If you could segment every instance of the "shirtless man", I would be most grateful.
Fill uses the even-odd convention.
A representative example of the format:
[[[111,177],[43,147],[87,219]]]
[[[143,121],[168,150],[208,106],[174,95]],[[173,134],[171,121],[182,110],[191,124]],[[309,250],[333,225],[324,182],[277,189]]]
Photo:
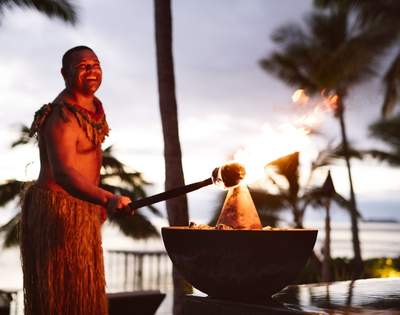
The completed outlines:
[[[108,314],[105,290],[104,269],[101,242],[100,227],[105,218],[105,209],[110,213],[125,211],[131,200],[127,197],[115,195],[99,187],[102,154],[101,145],[109,130],[101,103],[94,95],[101,83],[102,72],[99,60],[93,50],[84,46],[77,46],[64,53],[61,73],[67,86],[52,103],[43,106],[35,115],[30,134],[37,136],[39,147],[41,167],[38,179],[27,191],[22,209],[21,248],[24,277],[25,315],[104,315]]]

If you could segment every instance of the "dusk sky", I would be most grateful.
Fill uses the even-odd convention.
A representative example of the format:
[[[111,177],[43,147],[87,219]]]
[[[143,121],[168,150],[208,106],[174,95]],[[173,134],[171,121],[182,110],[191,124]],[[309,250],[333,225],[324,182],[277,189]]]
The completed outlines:
[[[127,0],[111,1],[88,0],[78,2],[79,23],[74,27],[48,18],[30,10],[6,10],[1,20],[0,39],[2,46],[0,53],[0,118],[2,122],[0,133],[0,179],[14,178],[29,179],[36,177],[38,168],[37,150],[31,146],[10,151],[9,145],[17,136],[19,123],[30,124],[34,113],[42,104],[52,101],[63,88],[63,81],[60,74],[61,56],[68,49],[77,45],[91,46],[100,58],[103,69],[103,83],[97,95],[103,102],[112,131],[105,145],[113,144],[116,156],[128,165],[144,173],[145,177],[158,184],[163,184],[163,146],[158,104],[155,51],[153,2],[147,0],[137,1]],[[186,182],[207,178],[214,167],[227,160],[234,151],[247,146],[260,136],[261,130],[266,124],[279,134],[279,125],[295,121],[300,112],[291,99],[294,90],[262,70],[258,63],[260,59],[269,55],[275,47],[269,36],[278,27],[288,22],[299,22],[311,8],[312,0],[251,1],[241,0],[174,0],[173,5],[174,56],[180,131]],[[382,99],[382,87],[377,80],[352,91],[347,99],[348,110],[346,119],[350,138],[354,145],[366,147],[376,143],[368,140],[368,124],[379,118]],[[399,204],[400,170],[389,168],[374,161],[354,162],[355,187],[360,198],[393,200]],[[327,112],[321,120],[321,127],[329,139],[339,140],[339,125]],[[333,178],[338,190],[347,195],[347,178],[343,166],[335,166],[333,170]],[[309,140],[314,149],[305,148],[305,156],[313,150],[324,148],[323,141]],[[277,139],[267,139],[265,145],[268,150],[273,148]],[[296,148],[299,142],[286,145]]]

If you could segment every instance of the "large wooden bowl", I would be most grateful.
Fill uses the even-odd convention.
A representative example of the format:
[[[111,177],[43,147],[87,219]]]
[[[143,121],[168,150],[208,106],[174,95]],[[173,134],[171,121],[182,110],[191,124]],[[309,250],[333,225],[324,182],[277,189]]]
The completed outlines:
[[[174,265],[186,280],[196,288],[212,297],[245,301],[252,300],[264,300],[280,290],[293,281],[305,265],[311,253],[315,243],[318,231],[313,229],[263,230],[198,230],[185,227],[163,227],[162,232],[163,240],[168,254]]]

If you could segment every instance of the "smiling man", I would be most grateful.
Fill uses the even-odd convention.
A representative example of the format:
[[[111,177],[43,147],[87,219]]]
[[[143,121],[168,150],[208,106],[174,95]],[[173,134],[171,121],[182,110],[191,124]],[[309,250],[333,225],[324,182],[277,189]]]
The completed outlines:
[[[99,187],[102,158],[101,145],[109,130],[101,102],[94,95],[102,82],[102,72],[99,60],[93,50],[85,46],[78,46],[67,51],[63,56],[61,72],[65,82],[65,88],[52,103],[43,106],[35,115],[31,130],[31,136],[36,135],[39,147],[41,167],[38,179],[26,192],[22,211],[21,238],[21,249],[24,279],[25,315],[108,315],[105,288],[104,268],[100,228],[106,217],[106,212],[124,211],[131,200],[127,197],[115,195]]]

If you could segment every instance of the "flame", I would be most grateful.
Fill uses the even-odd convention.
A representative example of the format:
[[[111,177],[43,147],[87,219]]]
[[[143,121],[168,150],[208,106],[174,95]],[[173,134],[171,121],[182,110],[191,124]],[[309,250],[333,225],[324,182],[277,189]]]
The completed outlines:
[[[319,127],[331,114],[337,110],[338,104],[338,95],[331,91],[322,90],[319,97],[312,100],[312,102],[310,98],[303,89],[298,89],[293,93],[292,98],[293,102],[302,106],[297,108],[297,110],[300,111],[299,116],[294,122],[297,127],[306,130],[310,133],[315,129]]]
[[[261,128],[261,133],[256,137],[246,146],[238,150],[234,155],[234,160],[245,166],[246,170],[246,176],[244,180],[244,184],[250,184],[262,178],[265,173],[265,165],[270,162],[278,158],[296,151],[303,152],[302,157],[309,158],[310,153],[313,157],[317,152],[308,136],[309,130],[297,127],[294,123],[284,123],[276,126],[266,123]]]
[[[328,108],[332,111],[336,111],[338,107],[338,102],[339,98],[337,94],[333,93],[328,93],[327,96],[324,90],[321,92],[321,96],[323,97],[325,105]]]
[[[327,94],[325,90],[321,91],[321,97],[311,99],[306,93],[305,89],[298,89],[293,93],[292,98],[293,102],[301,106],[300,111],[295,119],[289,122],[287,117],[285,122],[280,124],[275,124],[265,123],[261,128],[260,134],[254,137],[252,141],[237,151],[234,155],[234,161],[240,163],[246,167],[246,178],[243,180],[244,184],[251,184],[262,178],[266,171],[265,165],[274,160],[297,151],[300,152],[301,164],[310,165],[312,161],[319,152],[309,136],[313,130],[317,129],[331,113],[337,109],[338,95],[331,92]],[[308,171],[302,170],[303,174]]]
[[[295,103],[302,104],[300,105],[305,105],[307,104],[309,100],[309,96],[306,93],[304,89],[299,89],[295,91],[292,96],[292,101]]]

